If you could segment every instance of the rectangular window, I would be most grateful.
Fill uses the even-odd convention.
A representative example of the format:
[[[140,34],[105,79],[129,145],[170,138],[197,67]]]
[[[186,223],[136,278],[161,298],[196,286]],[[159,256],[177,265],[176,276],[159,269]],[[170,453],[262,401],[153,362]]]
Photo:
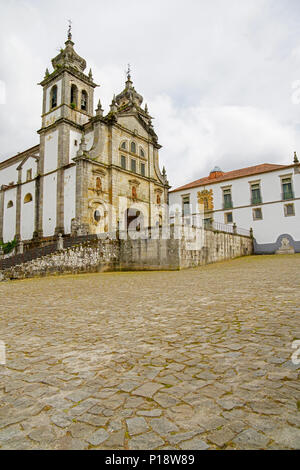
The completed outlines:
[[[230,213],[225,213],[225,224],[233,223],[233,216],[232,212],[228,212]]]
[[[223,189],[223,208],[225,209],[232,208],[233,206],[231,193],[231,189],[229,188],[225,189]]]
[[[124,169],[126,169],[126,157],[122,155],[121,158],[121,167]]]
[[[259,183],[255,183],[251,184],[251,204],[255,205],[257,204],[261,204],[262,200],[261,196],[260,185]]]
[[[29,181],[32,179],[32,169],[28,169],[26,175],[26,180]]]
[[[132,172],[136,172],[136,160],[132,159],[131,160],[131,170]]]
[[[191,215],[190,214],[190,196],[184,196],[182,199],[182,203],[183,217]]]
[[[140,165],[140,171],[142,176],[145,176],[145,165],[146,164],[142,163]]]
[[[285,204],[284,207],[284,214],[286,217],[289,216],[295,216],[295,211],[294,204]]]
[[[288,178],[282,178],[281,183],[282,181],[282,199],[284,200],[291,199],[295,196],[293,195],[292,182],[291,177],[286,177]]]
[[[257,208],[253,209],[253,220],[262,220],[263,216],[262,218],[262,209],[260,208]]]

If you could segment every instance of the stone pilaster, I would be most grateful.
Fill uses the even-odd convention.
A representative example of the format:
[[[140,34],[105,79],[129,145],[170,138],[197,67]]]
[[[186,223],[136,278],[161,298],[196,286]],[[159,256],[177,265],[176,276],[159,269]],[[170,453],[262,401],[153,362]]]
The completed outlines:
[[[4,200],[5,192],[3,187],[1,187],[0,192],[0,243],[3,243],[3,232],[4,214]]]
[[[20,240],[21,238],[21,189],[22,188],[21,181],[21,175],[22,169],[18,170],[18,181],[17,185],[16,204],[16,232],[15,236],[16,240]]]
[[[39,181],[38,186],[39,196],[37,201],[36,199],[37,209],[37,216],[36,220],[37,224],[37,236],[42,239],[43,235],[43,216],[44,194],[44,175],[43,177],[44,169],[44,165],[45,143],[45,135],[43,132],[40,136],[40,155],[38,163],[38,171]]]
[[[88,162],[83,159],[79,158],[76,161],[76,212],[75,210],[76,218],[76,225],[78,229],[84,232],[88,232],[89,226],[87,222],[88,218]]]
[[[56,221],[56,225],[55,234],[61,233],[64,234],[64,170],[63,165],[69,164],[69,147],[70,131],[69,126],[64,124],[59,127],[58,148],[58,161],[57,182],[57,200]]]
[[[39,221],[39,217],[40,213],[39,209],[40,201],[40,186],[41,178],[39,174],[38,174],[35,181],[35,201],[34,220],[34,228],[33,237],[36,238],[38,237]]]

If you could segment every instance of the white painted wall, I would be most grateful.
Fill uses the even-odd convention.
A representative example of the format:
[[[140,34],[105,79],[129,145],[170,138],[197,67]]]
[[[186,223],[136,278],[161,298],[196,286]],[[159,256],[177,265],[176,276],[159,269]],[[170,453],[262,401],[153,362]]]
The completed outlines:
[[[32,238],[34,230],[35,203],[35,180],[22,185],[21,188],[21,223],[20,227],[21,231],[21,240],[28,240]],[[32,201],[24,204],[24,198],[29,192],[32,196]]]
[[[70,130],[70,142],[69,146],[70,148],[69,163],[73,161],[71,160],[76,157],[77,152],[78,152],[82,136],[81,132]],[[77,145],[75,145],[75,140],[77,141]]]
[[[66,169],[64,175],[64,225],[65,233],[71,233],[71,221],[75,216],[76,192],[76,166]]]
[[[258,244],[275,243],[278,237],[283,234],[289,234],[293,237],[295,241],[300,241],[300,174],[295,174],[293,167],[283,169],[274,171],[221,182],[179,191],[169,195],[170,208],[172,211],[172,205],[177,204],[181,212],[182,204],[182,196],[190,195],[191,212],[195,214],[199,212],[197,193],[205,189],[209,190],[213,188],[214,210],[213,217],[215,221],[225,224],[225,212],[233,212],[233,221],[239,227],[247,229],[253,227],[254,235]],[[282,201],[282,196],[281,177],[292,175],[292,180],[295,199],[290,201]],[[251,200],[250,183],[255,181],[260,181],[261,194],[263,204],[255,206],[250,205]],[[223,192],[222,187],[231,186],[231,190],[233,205],[233,209],[223,210]],[[286,217],[284,214],[284,205],[290,202],[293,203],[295,208],[295,216]],[[262,210],[263,220],[253,220],[253,207],[260,207]]]
[[[47,173],[56,169],[57,168],[58,156],[58,130],[56,130],[46,134],[45,139],[45,144],[44,167],[44,173]]]
[[[22,182],[26,182],[27,172],[27,170],[31,169],[32,171],[32,178],[35,178],[37,174],[37,162],[34,157],[29,157],[23,165],[22,167],[21,174],[21,180]]]
[[[57,176],[56,172],[51,174],[44,177],[43,190],[43,236],[50,236],[54,235],[56,224],[56,203],[57,197],[56,199],[57,185]]]
[[[3,240],[5,243],[13,240],[15,236],[16,232],[16,195],[17,191],[16,188],[11,188],[13,189],[6,190],[4,194],[4,209],[3,232]],[[7,205],[9,201],[13,201],[13,207],[7,209]]]
[[[14,182],[14,184],[16,184],[18,180],[18,174],[17,167],[19,166],[20,162],[20,161],[0,170],[0,186],[4,185],[8,185],[10,182]]]

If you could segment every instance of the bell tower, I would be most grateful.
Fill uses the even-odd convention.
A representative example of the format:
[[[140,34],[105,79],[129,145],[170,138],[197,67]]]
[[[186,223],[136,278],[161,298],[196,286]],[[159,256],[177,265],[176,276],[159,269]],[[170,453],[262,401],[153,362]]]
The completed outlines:
[[[94,83],[91,70],[87,76],[84,72],[86,68],[86,61],[75,52],[70,25],[65,46],[56,57],[52,59],[53,72],[46,71],[44,78],[40,84],[43,88],[42,119],[42,126],[38,132],[40,136],[39,185],[39,209],[37,217],[38,237],[48,237],[65,232],[65,227],[69,228],[69,217],[65,216],[67,211],[65,194],[66,179],[72,178],[70,166],[74,165],[73,159],[77,152],[85,124],[92,118],[94,105],[94,88],[98,85]]]
[[[60,119],[66,119],[73,123],[81,125],[85,124],[93,115],[94,103],[94,89],[97,85],[93,81],[91,68],[87,76],[84,72],[86,68],[86,61],[75,52],[74,47],[74,43],[72,40],[71,27],[69,27],[67,40],[64,47],[56,57],[52,59],[53,72],[50,74],[47,68],[43,80],[40,84],[43,88],[42,129],[52,125]]]

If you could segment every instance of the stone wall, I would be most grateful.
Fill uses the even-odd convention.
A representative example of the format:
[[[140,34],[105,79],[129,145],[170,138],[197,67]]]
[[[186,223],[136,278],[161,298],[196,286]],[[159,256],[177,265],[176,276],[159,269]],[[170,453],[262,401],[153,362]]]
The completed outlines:
[[[235,234],[209,231],[197,228],[188,229],[186,233],[180,233],[181,228],[171,227],[170,233],[165,233],[160,229],[152,230],[151,237],[146,237],[146,233],[138,235],[142,238],[136,239],[126,238],[120,234],[120,239],[95,239],[24,263],[4,270],[0,274],[1,280],[25,278],[55,274],[60,274],[109,271],[132,270],[176,270],[199,266],[219,261],[252,254],[253,250],[253,243],[251,238]]]

